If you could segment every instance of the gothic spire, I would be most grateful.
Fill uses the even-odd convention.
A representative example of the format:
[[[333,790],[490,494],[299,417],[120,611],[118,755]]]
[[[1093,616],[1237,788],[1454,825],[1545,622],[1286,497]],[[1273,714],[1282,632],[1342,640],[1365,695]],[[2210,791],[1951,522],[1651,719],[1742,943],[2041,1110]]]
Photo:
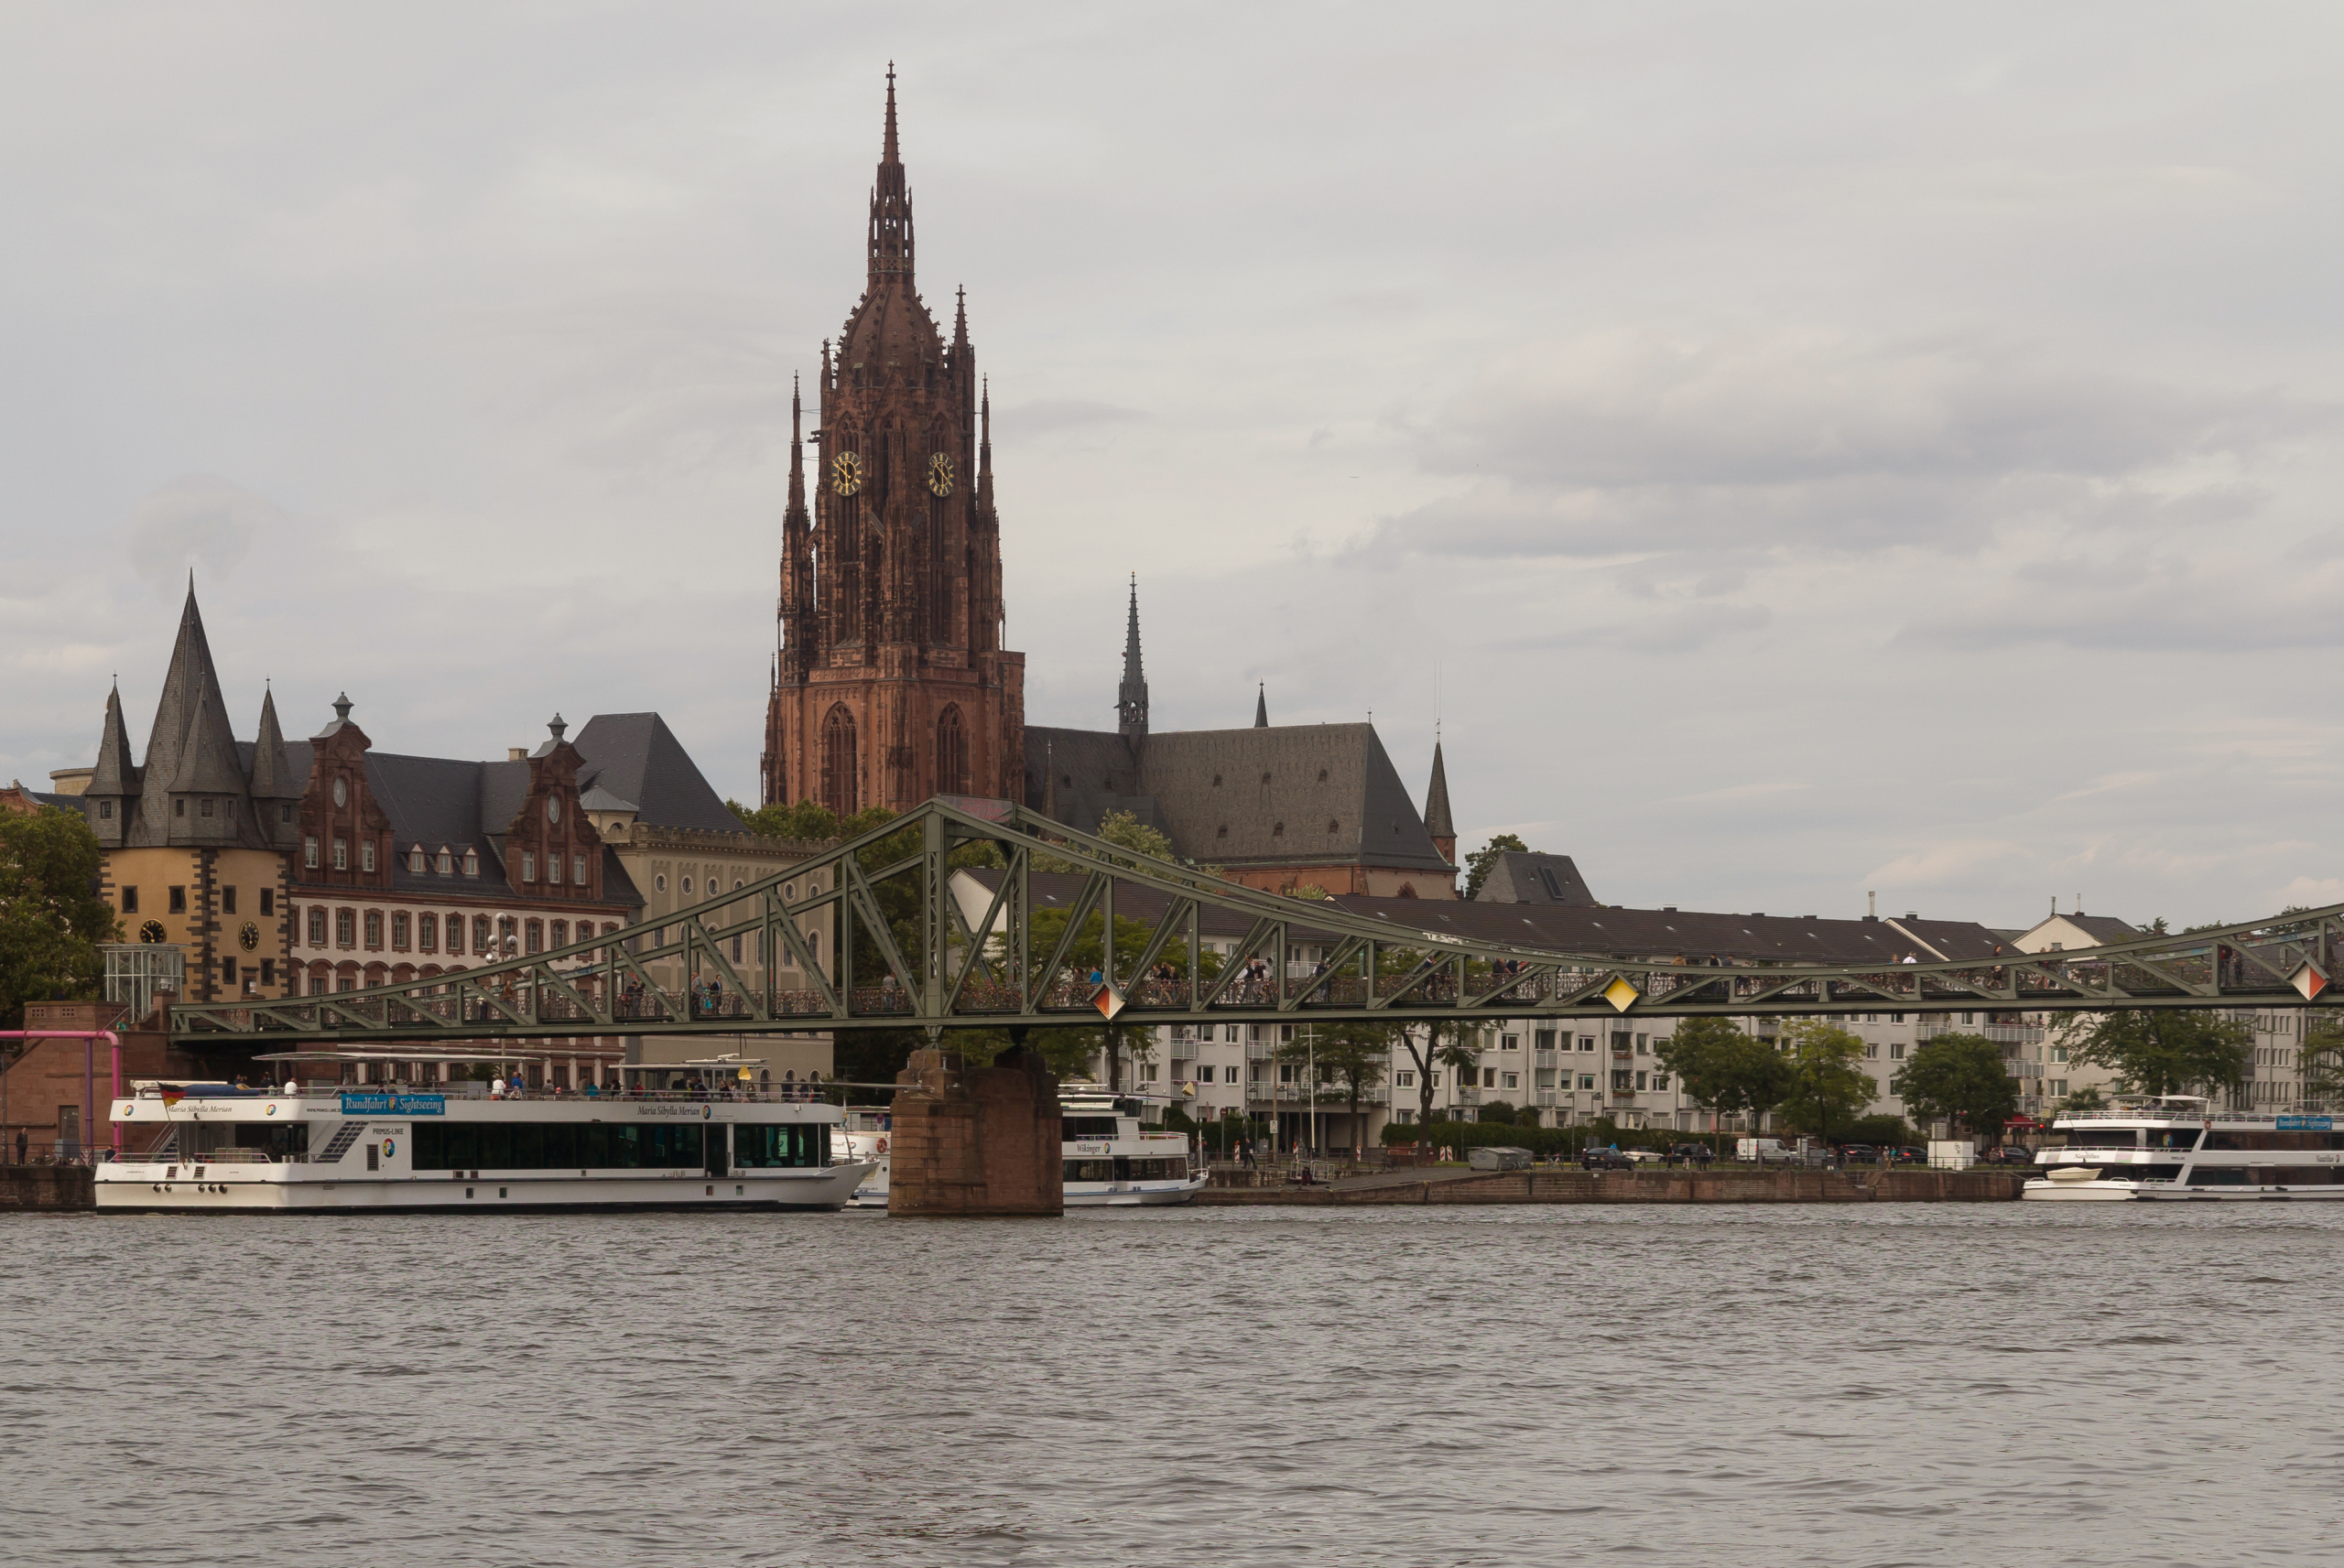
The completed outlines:
[[[787,518],[803,518],[806,505],[803,469],[802,404],[798,377],[793,373],[792,419]]]
[[[966,350],[969,345],[965,300],[966,292],[965,286],[956,287],[956,319],[953,345],[956,350]]]
[[[993,503],[993,480],[990,446],[989,376],[982,384],[981,391],[979,460],[978,484],[976,500],[980,509],[989,512]]]
[[[1143,738],[1148,730],[1148,691],[1143,670],[1139,619],[1136,599],[1136,573],[1133,573],[1123,675],[1118,695],[1119,732],[1128,739]]]
[[[1260,684],[1257,689],[1257,708],[1253,721],[1253,728],[1269,728],[1266,711],[1265,682]]]
[[[908,282],[913,271],[913,228],[911,204],[898,146],[894,66],[889,62],[883,153],[878,168],[871,201],[868,287],[874,295],[885,277],[900,275]]]

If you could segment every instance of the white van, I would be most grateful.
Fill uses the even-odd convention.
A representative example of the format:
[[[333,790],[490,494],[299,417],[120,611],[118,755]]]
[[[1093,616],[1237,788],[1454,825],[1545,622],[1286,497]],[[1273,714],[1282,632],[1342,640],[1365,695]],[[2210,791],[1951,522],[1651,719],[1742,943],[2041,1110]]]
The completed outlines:
[[[1735,1159],[1739,1162],[1763,1163],[1773,1162],[1794,1163],[1799,1161],[1798,1152],[1784,1144],[1778,1138],[1744,1137],[1737,1140]]]

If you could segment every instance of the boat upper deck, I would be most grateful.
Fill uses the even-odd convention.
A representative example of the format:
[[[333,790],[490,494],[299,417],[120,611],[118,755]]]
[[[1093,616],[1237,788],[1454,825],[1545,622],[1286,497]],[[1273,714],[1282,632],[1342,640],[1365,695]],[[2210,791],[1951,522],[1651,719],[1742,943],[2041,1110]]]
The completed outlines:
[[[718,1085],[668,1089],[637,1089],[598,1095],[575,1092],[492,1095],[488,1083],[461,1081],[443,1085],[306,1085],[296,1087],[256,1088],[223,1084],[140,1084],[135,1095],[115,1102],[115,1120],[129,1122],[207,1121],[291,1122],[354,1118],[431,1117],[464,1120],[527,1122],[683,1119],[726,1121],[840,1123],[841,1108],[809,1097],[803,1086]]]

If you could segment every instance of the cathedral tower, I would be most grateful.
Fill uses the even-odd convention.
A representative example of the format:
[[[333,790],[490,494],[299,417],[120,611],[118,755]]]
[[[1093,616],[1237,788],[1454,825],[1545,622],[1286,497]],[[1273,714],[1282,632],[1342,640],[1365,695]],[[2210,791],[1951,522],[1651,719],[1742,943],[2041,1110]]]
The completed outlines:
[[[913,206],[899,150],[893,67],[889,68],[883,144],[866,233],[866,288],[834,345],[824,342],[819,373],[813,509],[807,509],[801,409],[796,397],[777,616],[779,633],[762,769],[765,804],[815,799],[842,816],[874,806],[902,812],[938,794],[1022,797],[1024,654],[1002,650],[1002,565],[990,464],[989,399],[977,375],[962,295],[949,344],[915,288]]]

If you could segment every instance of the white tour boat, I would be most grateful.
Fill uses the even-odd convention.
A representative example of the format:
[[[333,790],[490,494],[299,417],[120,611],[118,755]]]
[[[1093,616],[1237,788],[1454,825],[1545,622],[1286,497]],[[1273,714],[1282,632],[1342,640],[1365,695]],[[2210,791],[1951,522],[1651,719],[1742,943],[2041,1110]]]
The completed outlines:
[[[833,1133],[833,1158],[871,1167],[848,1201],[848,1207],[883,1209],[887,1207],[892,1116],[884,1107],[846,1107],[841,1127]]]
[[[2053,1126],[2067,1134],[2067,1147],[2041,1151],[2036,1159],[2041,1173],[2025,1182],[2021,1197],[2034,1201],[2134,1201],[2344,1200],[2344,1129],[2327,1114],[2254,1114],[2215,1110],[2200,1097],[2165,1096],[2124,1099],[2107,1108],[2062,1114]]]
[[[1207,1183],[1207,1172],[1191,1170],[1188,1141],[1183,1133],[1143,1130],[1137,1117],[1123,1108],[1138,1097],[1113,1095],[1091,1086],[1069,1086],[1060,1089],[1064,1199],[1067,1207],[1163,1206],[1187,1204]]]
[[[874,1167],[859,1162],[832,1162],[831,1135],[841,1121],[839,1108],[751,1085],[733,1058],[627,1066],[622,1092],[492,1097],[483,1082],[242,1087],[227,1084],[146,1084],[114,1106],[114,1119],[154,1132],[146,1150],[100,1163],[93,1172],[96,1206],[118,1210],[345,1212],[680,1208],[841,1209]],[[304,1064],[383,1058],[310,1051],[291,1058]]]

